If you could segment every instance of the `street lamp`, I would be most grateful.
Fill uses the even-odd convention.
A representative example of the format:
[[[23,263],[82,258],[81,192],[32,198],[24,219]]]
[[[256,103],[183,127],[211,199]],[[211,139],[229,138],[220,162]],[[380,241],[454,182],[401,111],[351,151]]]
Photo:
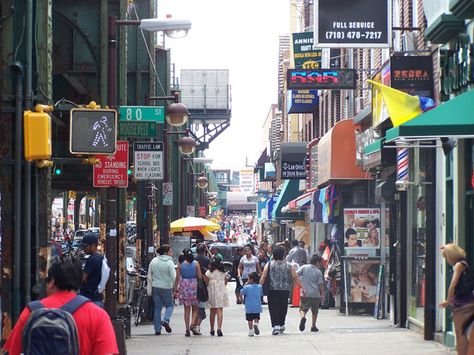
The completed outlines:
[[[207,177],[203,176],[202,176],[197,179],[197,185],[200,189],[204,189],[208,187],[208,181]]]
[[[189,112],[187,108],[184,104],[180,103],[172,103],[166,108],[165,115],[166,120],[170,126],[177,127],[184,125],[187,121],[189,117]]]

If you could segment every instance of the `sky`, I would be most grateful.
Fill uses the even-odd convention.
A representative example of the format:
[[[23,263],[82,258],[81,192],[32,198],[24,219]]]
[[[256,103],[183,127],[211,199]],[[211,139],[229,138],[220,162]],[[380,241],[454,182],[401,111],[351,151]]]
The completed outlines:
[[[253,166],[267,143],[262,142],[262,127],[272,104],[277,104],[278,72],[278,47],[279,35],[289,34],[289,0],[158,0],[158,17],[162,18],[171,13],[173,19],[191,19],[192,27],[186,38],[177,39],[166,38],[165,46],[171,50],[171,61],[176,64],[178,76],[181,69],[229,69],[232,98],[232,115],[229,127],[216,138],[204,152],[205,156],[213,159],[212,168],[237,170],[245,167],[246,162]]]

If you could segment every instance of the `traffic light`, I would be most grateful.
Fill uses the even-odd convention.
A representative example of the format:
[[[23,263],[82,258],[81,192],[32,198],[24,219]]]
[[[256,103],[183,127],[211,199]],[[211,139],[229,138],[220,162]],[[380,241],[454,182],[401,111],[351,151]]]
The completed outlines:
[[[70,117],[70,152],[73,154],[114,154],[116,150],[117,134],[117,111],[110,109],[90,109],[76,108],[71,110]]]
[[[52,151],[51,138],[51,118],[48,113],[42,111],[38,112],[33,112],[28,110],[24,112],[24,153],[25,159],[29,161],[36,160],[47,160],[51,158]]]
[[[62,173],[62,166],[58,165],[54,167],[54,174],[57,175],[61,175]]]

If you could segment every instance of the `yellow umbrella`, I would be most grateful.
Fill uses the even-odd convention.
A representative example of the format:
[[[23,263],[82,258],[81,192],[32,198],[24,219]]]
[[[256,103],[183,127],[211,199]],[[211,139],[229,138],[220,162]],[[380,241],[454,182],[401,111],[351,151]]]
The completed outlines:
[[[173,233],[178,232],[199,230],[200,231],[217,231],[221,229],[221,226],[208,220],[202,218],[196,217],[185,217],[170,223],[170,231]]]

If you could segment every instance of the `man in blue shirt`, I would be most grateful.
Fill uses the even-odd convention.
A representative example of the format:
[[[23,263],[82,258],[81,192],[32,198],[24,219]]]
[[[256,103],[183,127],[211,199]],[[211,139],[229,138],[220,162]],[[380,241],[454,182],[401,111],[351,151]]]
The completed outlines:
[[[83,236],[81,246],[85,253],[89,255],[85,264],[83,271],[82,284],[80,290],[80,294],[90,299],[94,303],[103,309],[103,295],[97,290],[101,279],[103,256],[96,251],[99,243],[96,234],[92,233],[88,233]]]
[[[249,336],[259,335],[260,333],[258,325],[262,311],[261,299],[263,296],[263,290],[261,285],[259,284],[260,280],[258,273],[253,272],[248,275],[248,280],[247,282],[240,292],[245,298],[245,305],[246,319],[248,322],[249,332]]]

